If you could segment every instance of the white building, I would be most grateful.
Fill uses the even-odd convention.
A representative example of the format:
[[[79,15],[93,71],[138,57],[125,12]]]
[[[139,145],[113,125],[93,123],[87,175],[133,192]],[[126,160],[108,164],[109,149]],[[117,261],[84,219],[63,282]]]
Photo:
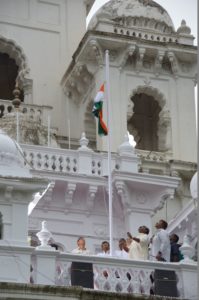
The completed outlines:
[[[70,251],[75,248],[77,236],[85,236],[89,247],[93,253],[97,252],[102,241],[109,238],[107,179],[107,137],[98,137],[96,129],[96,124],[91,112],[94,97],[105,77],[104,53],[108,48],[110,55],[110,86],[112,114],[112,135],[111,139],[113,182],[113,225],[114,247],[120,237],[125,237],[128,230],[135,234],[140,225],[147,225],[152,233],[154,229],[154,222],[161,218],[169,222],[169,231],[179,233],[181,243],[185,234],[189,235],[193,247],[197,244],[195,203],[189,192],[190,181],[196,170],[196,127],[194,97],[194,88],[197,76],[196,66],[197,58],[197,49],[193,44],[194,36],[184,20],[176,31],[166,10],[153,1],[131,0],[112,0],[102,7],[92,19],[86,32],[86,16],[94,1],[90,0],[29,0],[1,0],[0,6],[0,128],[19,142],[25,156],[25,162],[31,170],[31,176],[46,179],[50,185],[39,201],[29,215],[29,235],[34,246],[38,245],[36,234],[40,229],[41,221],[46,220],[54,241],[62,251]],[[137,144],[135,150],[129,143],[127,131],[133,135]],[[0,208],[3,229],[5,227],[5,214]],[[107,112],[105,107],[104,114],[107,121]],[[6,239],[4,230],[1,239]]]

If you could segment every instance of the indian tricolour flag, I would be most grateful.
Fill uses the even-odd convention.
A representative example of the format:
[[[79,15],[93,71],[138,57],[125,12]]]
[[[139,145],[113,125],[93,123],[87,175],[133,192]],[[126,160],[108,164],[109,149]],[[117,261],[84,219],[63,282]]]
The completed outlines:
[[[103,120],[103,110],[104,92],[104,84],[102,84],[99,91],[98,92],[94,100],[93,108],[92,111],[96,118],[98,118],[98,134],[101,135],[106,135],[108,134],[108,130],[106,125]]]

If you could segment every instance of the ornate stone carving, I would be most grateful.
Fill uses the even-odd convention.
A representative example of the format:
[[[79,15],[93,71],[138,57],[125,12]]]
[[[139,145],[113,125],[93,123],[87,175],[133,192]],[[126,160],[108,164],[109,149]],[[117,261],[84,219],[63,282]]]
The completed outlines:
[[[94,206],[94,202],[95,198],[98,188],[97,186],[90,185],[89,188],[87,197],[87,201],[86,202],[88,214],[90,214]]]
[[[172,71],[176,79],[178,77],[178,73],[179,69],[178,65],[177,60],[173,52],[169,51],[168,54],[168,58],[171,64]]]
[[[74,193],[76,189],[76,184],[74,183],[68,183],[65,194],[65,203],[66,209],[72,205],[72,204]]]
[[[136,62],[136,71],[139,72],[140,72],[140,71],[143,66],[143,61],[146,50],[145,48],[139,48],[139,57]]]
[[[115,184],[116,189],[118,194],[119,195],[124,208],[127,213],[127,210],[130,209],[129,205],[128,196],[126,192],[126,186],[124,182],[122,181],[116,181]]]
[[[158,147],[160,151],[167,151],[171,149],[171,122],[170,111],[165,109],[159,113],[158,132]]]
[[[158,4],[153,1],[140,0],[136,0],[132,2],[131,0],[113,0],[107,3],[102,7],[99,10],[96,14],[92,19],[89,25],[89,29],[96,29],[99,21],[103,22],[104,20],[112,24],[114,23],[114,26],[119,25],[129,29],[129,28],[140,27],[144,28],[146,30],[152,30],[158,32],[170,33],[174,31],[173,23],[170,17],[166,11]]]
[[[104,62],[103,53],[103,52],[98,42],[96,41],[98,40],[92,39],[90,42],[90,46],[92,51],[94,54],[97,61],[100,67],[101,66],[102,66]]]
[[[165,51],[161,51],[159,50],[155,60],[155,68],[156,76],[160,76],[159,75],[161,72],[162,68],[162,64],[165,53]]]
[[[135,45],[129,45],[127,49],[123,53],[120,64],[120,70],[122,70],[126,64],[127,61],[129,57],[132,57],[134,53],[136,48]]]
[[[143,83],[147,86],[150,86],[151,85],[151,81],[149,77],[147,76],[146,76],[143,81],[145,82]]]
[[[87,95],[88,90],[91,85],[93,76],[92,75],[85,64],[80,63],[76,63],[78,64],[75,64],[72,70],[68,76],[62,80],[63,82],[63,88],[64,92],[69,99],[73,101],[78,105],[82,102],[84,101],[85,95]]]
[[[27,113],[23,113],[20,111],[18,112],[19,126],[19,142],[23,144],[46,145],[47,145],[48,133],[48,127],[43,124],[39,114],[34,114],[34,116],[31,112]],[[12,112],[14,113],[9,113],[0,118],[0,126],[8,135],[14,139],[16,139],[16,112]],[[50,129],[51,142],[51,146],[55,147],[59,147],[57,142],[56,139],[57,130],[53,128]]]
[[[20,84],[18,85],[22,86],[25,79],[28,74],[29,74],[30,70],[28,64],[27,58],[22,48],[18,45],[17,45],[15,41],[10,39],[6,39],[5,37],[1,36],[0,37],[0,52],[6,53],[8,54],[10,58],[12,58],[16,61],[19,68],[18,73],[18,75],[16,81]]]

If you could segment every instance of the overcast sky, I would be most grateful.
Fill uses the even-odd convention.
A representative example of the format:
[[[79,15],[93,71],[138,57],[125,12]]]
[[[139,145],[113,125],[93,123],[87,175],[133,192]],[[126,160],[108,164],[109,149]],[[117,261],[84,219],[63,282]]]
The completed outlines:
[[[184,18],[187,23],[187,24],[191,29],[192,33],[196,38],[197,36],[197,0],[156,0],[155,2],[159,3],[162,6],[166,9],[173,21],[176,30],[180,25],[181,23],[182,18],[183,20]],[[110,1],[111,0],[95,0],[95,2],[89,14],[87,19],[87,23],[88,23],[90,19],[96,11],[97,10],[104,4]],[[194,45],[195,43],[196,45],[196,39],[195,41]]]

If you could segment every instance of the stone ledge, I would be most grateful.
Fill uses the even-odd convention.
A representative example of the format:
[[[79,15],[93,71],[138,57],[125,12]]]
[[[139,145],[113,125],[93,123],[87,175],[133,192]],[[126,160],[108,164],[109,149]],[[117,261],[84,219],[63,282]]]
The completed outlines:
[[[121,300],[119,299],[126,300],[148,300],[146,299],[155,300],[167,300],[178,299],[176,298],[156,296],[151,296],[126,294],[122,294],[110,292],[106,292],[93,290],[89,289],[85,289],[81,287],[67,287],[44,285],[37,285],[14,283],[0,282],[0,299],[4,300],[10,299],[8,300],[21,299],[19,300],[26,299],[30,299],[34,300],[39,299],[48,299],[58,300],[63,298],[66,300],[72,299],[73,300],[79,299],[84,300],[112,300],[116,299]]]

